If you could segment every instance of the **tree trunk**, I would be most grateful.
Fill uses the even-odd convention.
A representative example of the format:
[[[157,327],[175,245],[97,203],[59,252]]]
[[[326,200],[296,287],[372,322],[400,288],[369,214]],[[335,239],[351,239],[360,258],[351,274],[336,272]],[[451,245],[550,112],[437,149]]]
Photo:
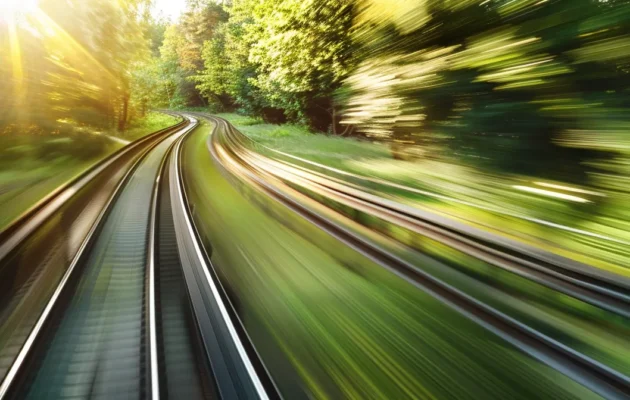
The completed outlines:
[[[141,117],[143,118],[146,116],[148,100],[145,98],[144,97],[142,101],[141,112]]]
[[[118,130],[119,132],[123,132],[126,128],[127,120],[128,116],[129,100],[129,94],[124,94],[123,99],[121,114],[118,123]]]
[[[202,93],[197,93],[198,96],[200,100],[203,107],[207,107],[206,101],[205,100],[201,94]]]
[[[341,136],[345,136],[351,134],[354,130],[355,126],[353,125],[347,125],[343,132],[342,131]]]

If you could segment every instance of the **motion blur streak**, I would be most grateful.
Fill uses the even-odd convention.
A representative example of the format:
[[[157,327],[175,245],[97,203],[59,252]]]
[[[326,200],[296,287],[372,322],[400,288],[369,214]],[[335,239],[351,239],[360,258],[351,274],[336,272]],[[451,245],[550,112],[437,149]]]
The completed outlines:
[[[579,391],[579,397],[590,395],[542,365],[536,365],[438,302],[301,219],[292,216],[276,203],[247,189],[247,199],[236,192],[212,165],[205,143],[208,138],[206,129],[195,134],[187,144],[185,159],[190,161],[185,168],[199,227],[213,245],[212,257],[237,303],[237,309],[282,392],[289,398],[304,395],[304,390],[317,397],[380,398],[398,398],[443,396],[452,397],[472,393],[481,398],[495,395],[506,390],[513,396],[527,398],[527,387],[519,384],[510,368],[516,368],[534,380],[545,379],[549,385],[532,390],[550,390],[544,395],[553,397],[557,390]],[[264,212],[248,203],[248,199],[263,207]],[[494,361],[477,363],[481,359]]]
[[[630,391],[630,0],[0,0],[0,381],[7,396],[43,396],[124,392],[133,397],[368,399],[625,398]],[[162,146],[143,164],[144,153],[179,131],[175,147]],[[128,311],[114,306],[125,299],[114,287],[133,285]],[[99,342],[92,328],[127,345]],[[129,356],[129,374],[113,358],[124,352]],[[134,247],[132,258],[119,251],[128,247]],[[127,332],[116,321],[134,326]]]

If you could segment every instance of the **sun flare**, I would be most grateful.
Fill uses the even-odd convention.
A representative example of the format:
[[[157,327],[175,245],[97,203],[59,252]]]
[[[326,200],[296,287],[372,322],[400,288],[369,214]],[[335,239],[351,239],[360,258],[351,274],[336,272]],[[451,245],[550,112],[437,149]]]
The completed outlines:
[[[0,20],[10,21],[31,13],[37,9],[38,4],[38,0],[2,0],[0,3]]]

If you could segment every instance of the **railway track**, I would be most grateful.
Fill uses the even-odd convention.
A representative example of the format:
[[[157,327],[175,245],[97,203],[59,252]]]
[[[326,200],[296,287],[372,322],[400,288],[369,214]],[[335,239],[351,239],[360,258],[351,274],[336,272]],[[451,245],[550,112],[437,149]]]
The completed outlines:
[[[298,185],[308,191],[330,199],[337,203],[366,213],[394,225],[403,227],[411,231],[438,241],[469,255],[553,289],[626,318],[630,318],[630,280],[587,265],[522,244],[473,227],[432,214],[365,191],[358,187],[290,163],[260,156],[249,150],[246,143],[250,140],[228,124],[227,129],[230,134],[225,137],[232,149],[237,149],[237,156],[249,165],[268,175],[294,185]]]
[[[82,228],[73,239],[72,233],[59,239],[81,242],[75,249],[66,242],[53,247],[64,257],[45,257],[3,305],[0,314],[6,320],[14,319],[13,329],[3,332],[2,360],[5,369],[0,387],[0,398],[136,398],[140,399],[179,398],[207,398],[263,399],[275,397],[269,378],[260,378],[261,361],[251,361],[251,351],[242,339],[244,333],[236,331],[218,282],[208,274],[209,265],[191,222],[179,172],[179,147],[184,137],[197,126],[194,118],[185,117],[181,124],[156,136],[129,158],[123,173],[108,177],[117,183],[103,194],[99,192],[99,177],[107,176],[107,168],[97,168],[75,182],[79,188],[70,185],[30,211],[5,237],[3,244],[14,243],[6,252],[6,261],[24,261],[24,245],[38,245],[43,248],[52,236],[46,228],[59,228],[59,212],[71,208],[77,196],[102,198],[100,202],[84,200],[86,209],[99,211],[89,219],[79,211],[70,226],[83,215]],[[43,287],[46,280],[51,287],[34,301],[35,290]],[[24,264],[7,262],[0,271],[7,272]],[[17,311],[24,311],[27,318],[14,317]]]
[[[392,202],[361,191],[357,188],[295,166],[269,159],[253,152],[243,143],[247,140],[224,120],[216,117],[208,117],[215,125],[207,146],[217,165],[232,179],[236,178],[278,201],[338,239],[430,294],[504,339],[522,351],[561,372],[606,398],[628,398],[630,391],[630,377],[562,343],[485,303],[414,265],[340,223],[327,217],[301,200],[304,193],[313,193],[340,204],[357,209],[393,224],[400,225],[490,263],[611,312],[626,320],[629,316],[627,283],[622,280],[612,282],[607,279],[599,279],[597,274],[577,273],[551,263],[545,264],[538,258],[495,247],[442,225],[430,218],[426,218],[399,207]]]
[[[178,251],[170,192],[171,179],[166,156],[160,170],[160,175],[156,181],[152,207],[152,227],[149,240],[149,247],[154,248],[154,252],[149,254],[153,276],[148,279],[148,287],[153,289],[153,293],[146,294],[154,306],[156,328],[150,342],[152,347],[161,349],[157,359],[158,367],[153,369],[152,382],[164,382],[155,390],[162,398],[179,399],[207,399],[218,398],[210,367],[206,359],[202,357],[203,351],[196,321],[193,315],[180,261]]]
[[[129,153],[92,170],[38,204],[8,230],[0,233],[0,283],[6,290],[0,292],[0,398],[198,398],[261,399],[281,397],[229,300],[194,224],[182,174],[181,147],[188,133],[196,127],[196,119],[187,117],[178,126],[155,135]],[[446,225],[349,184],[289,162],[267,158],[252,151],[245,138],[224,120],[212,117],[215,127],[207,145],[213,158],[224,174],[254,187],[351,247],[471,319],[530,356],[550,366],[606,398],[628,398],[630,383],[628,376],[480,300],[410,262],[305,202],[305,194],[312,194],[426,236],[523,277],[593,305],[624,319],[628,318],[626,282],[611,282],[591,273],[567,273],[565,266],[514,251]]]
[[[148,136],[122,149],[95,166],[73,181],[52,193],[25,213],[0,234],[0,379],[5,377],[45,309],[58,284],[82,246],[85,237],[91,230],[105,206],[116,192],[120,182],[141,156],[158,141],[184,126],[186,122],[182,121],[176,125]]]

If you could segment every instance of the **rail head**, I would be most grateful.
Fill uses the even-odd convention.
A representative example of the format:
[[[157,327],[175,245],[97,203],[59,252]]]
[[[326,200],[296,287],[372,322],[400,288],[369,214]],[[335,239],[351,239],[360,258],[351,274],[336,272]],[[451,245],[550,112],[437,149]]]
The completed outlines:
[[[156,272],[156,253],[157,249],[156,240],[158,199],[160,194],[160,189],[164,174],[166,162],[173,147],[171,143],[160,164],[154,183],[150,206],[150,210],[149,225],[147,237],[147,255],[145,287],[145,312],[148,335],[147,346],[148,350],[146,360],[148,367],[148,381],[147,390],[150,394],[151,400],[159,400],[161,396],[160,377],[160,373],[157,334],[158,336],[156,301],[157,303]]]
[[[178,140],[170,144],[160,164],[154,183],[150,207],[150,212],[149,225],[147,239],[147,255],[145,289],[145,293],[147,301],[145,311],[148,332],[147,345],[148,350],[147,359],[147,364],[149,368],[147,388],[153,400],[159,400],[163,391],[160,380],[160,358],[158,348],[157,304],[157,282],[156,277],[157,241],[156,236],[157,234],[159,198],[164,176],[168,167],[168,161]],[[195,129],[196,123],[187,116],[165,111],[162,112],[182,118],[189,123],[188,127],[179,134],[183,136]]]
[[[246,399],[260,399],[281,398],[271,378],[244,331],[242,324],[231,304],[212,263],[202,244],[200,236],[193,220],[188,199],[186,195],[185,184],[181,171],[182,155],[181,147],[186,137],[182,137],[176,144],[171,158],[170,167],[171,185],[170,190],[178,249],[186,283],[193,308],[193,314],[197,321],[218,389],[223,398]]]
[[[469,241],[474,241],[486,247],[521,258],[523,262],[545,273],[549,272],[554,275],[563,274],[572,282],[587,288],[598,290],[594,285],[604,288],[601,292],[605,295],[615,296],[623,299],[630,297],[630,278],[615,274],[519,241],[492,233],[454,219],[439,215],[388,199],[371,196],[370,202],[376,202],[381,207],[408,217],[430,224],[450,234],[459,235]],[[355,174],[333,168],[282,152],[259,143],[238,131],[227,120],[212,115],[213,120],[226,124],[226,136],[230,137],[232,145],[250,150],[245,143],[261,148],[316,168],[350,177],[359,180],[373,183],[448,201],[462,203],[459,200],[380,179]],[[575,233],[610,241],[616,239],[598,236],[591,232],[581,231],[540,220],[512,214],[499,210],[483,208],[487,211],[511,217],[525,219],[531,222],[554,227]],[[292,168],[301,169],[322,177],[322,174],[285,161],[280,161]],[[477,208],[479,205],[466,204]],[[336,178],[334,182],[341,183]],[[346,183],[349,187],[354,186]]]
[[[259,155],[258,158],[266,158],[265,165],[270,161],[278,164],[275,168],[284,168],[282,173],[290,172],[289,176],[300,174],[300,180],[312,183],[335,197],[342,197],[346,200],[351,200],[400,220],[404,219],[406,223],[423,227],[423,231],[430,230],[433,235],[446,238],[450,243],[454,240],[461,242],[460,248],[468,248],[488,254],[490,259],[501,259],[496,265],[504,269],[510,269],[525,276],[546,276],[552,281],[562,281],[561,286],[571,285],[577,289],[566,293],[593,293],[591,304],[599,305],[604,304],[601,299],[610,299],[612,306],[608,308],[623,315],[630,313],[628,306],[630,299],[630,283],[629,279],[529,245],[441,216],[403,204],[393,200],[362,191],[359,187],[294,164]],[[244,135],[237,130],[226,120],[213,116],[212,119],[224,123],[226,129],[222,134],[227,147],[256,153],[245,145]],[[521,273],[512,268],[505,268],[510,263],[518,266],[525,273]],[[580,295],[581,300],[588,299],[588,296]]]
[[[630,318],[630,296],[604,282],[594,280],[589,277],[579,276],[560,271],[552,265],[541,265],[530,259],[524,259],[518,255],[506,253],[483,242],[479,242],[430,222],[429,220],[416,216],[413,209],[407,213],[400,209],[395,202],[362,191],[358,189],[305,170],[297,169],[259,155],[254,155],[239,151],[237,155],[242,161],[280,180],[306,189],[307,194],[314,193],[318,196],[369,215],[389,224],[395,225],[453,248],[465,254],[482,260],[497,267],[523,277],[624,317]]]

